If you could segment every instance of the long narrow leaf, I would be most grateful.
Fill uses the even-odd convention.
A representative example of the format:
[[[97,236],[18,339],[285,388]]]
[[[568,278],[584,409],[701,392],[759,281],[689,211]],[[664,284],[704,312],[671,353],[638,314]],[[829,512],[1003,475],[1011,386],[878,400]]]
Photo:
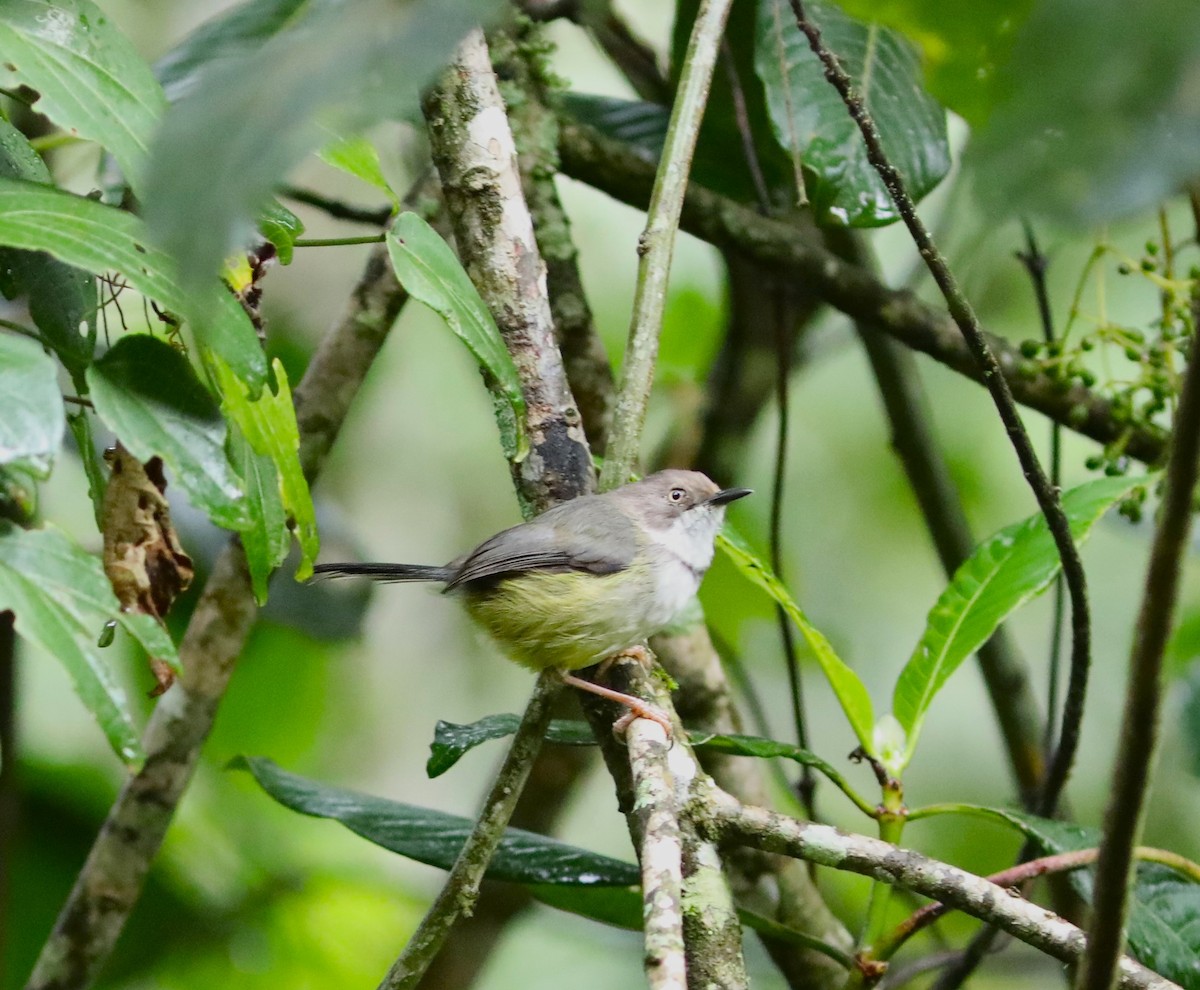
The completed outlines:
[[[507,401],[511,415],[501,418],[500,425],[506,455],[511,460],[522,460],[529,449],[522,425],[525,420],[525,403],[515,365],[486,306],[449,245],[416,213],[401,214],[387,236],[388,250],[399,281],[412,296],[438,313],[468,348],[490,377],[498,383]]]
[[[926,712],[937,693],[962,662],[983,645],[1011,612],[1049,587],[1062,565],[1044,517],[1039,513],[1004,529],[982,543],[959,569],[928,615],[926,630],[896,683],[892,711],[907,735],[906,763],[911,760]],[[1083,542],[1095,523],[1110,507],[1136,487],[1146,483],[1146,478],[1107,477],[1088,482],[1065,493],[1062,500],[1076,544]]]
[[[748,580],[762,588],[775,602],[781,606],[796,625],[822,669],[863,749],[871,755],[876,751],[873,736],[874,720],[872,703],[866,688],[855,672],[842,660],[822,633],[813,626],[779,579],[764,562],[757,557],[743,539],[727,525],[724,532],[718,536],[717,545]]]

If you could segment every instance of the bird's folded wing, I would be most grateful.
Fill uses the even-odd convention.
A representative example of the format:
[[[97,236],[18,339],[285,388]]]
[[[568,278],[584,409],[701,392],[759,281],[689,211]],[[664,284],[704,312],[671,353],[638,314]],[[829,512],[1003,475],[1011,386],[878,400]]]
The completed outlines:
[[[637,548],[636,530],[625,515],[607,501],[593,496],[586,496],[563,504],[531,521],[501,532],[480,545],[464,558],[449,565],[457,571],[447,585],[447,591],[478,580],[522,571],[568,569],[600,574],[614,573],[630,566]]]

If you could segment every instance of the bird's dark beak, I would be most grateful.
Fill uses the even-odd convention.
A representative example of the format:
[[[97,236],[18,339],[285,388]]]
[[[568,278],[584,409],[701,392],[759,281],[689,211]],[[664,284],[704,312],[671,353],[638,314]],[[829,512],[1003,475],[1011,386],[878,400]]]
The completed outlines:
[[[722,506],[754,493],[751,489],[745,488],[727,488],[719,491],[702,504]]]

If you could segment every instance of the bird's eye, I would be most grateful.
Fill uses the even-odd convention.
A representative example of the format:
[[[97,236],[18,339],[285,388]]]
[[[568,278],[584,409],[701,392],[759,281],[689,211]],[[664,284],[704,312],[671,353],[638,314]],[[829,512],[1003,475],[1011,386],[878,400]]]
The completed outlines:
[[[672,502],[678,503],[684,500],[686,493],[684,489],[679,488],[675,488],[670,491],[669,497]]]

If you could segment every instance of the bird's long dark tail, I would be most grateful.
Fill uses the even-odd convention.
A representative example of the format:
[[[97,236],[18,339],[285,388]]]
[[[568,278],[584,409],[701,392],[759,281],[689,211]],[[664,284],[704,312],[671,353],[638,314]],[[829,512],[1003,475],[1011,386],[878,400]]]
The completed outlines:
[[[391,563],[330,563],[315,565],[314,575],[321,578],[330,577],[366,577],[379,582],[448,582],[454,574],[453,570],[444,566],[422,565]]]

